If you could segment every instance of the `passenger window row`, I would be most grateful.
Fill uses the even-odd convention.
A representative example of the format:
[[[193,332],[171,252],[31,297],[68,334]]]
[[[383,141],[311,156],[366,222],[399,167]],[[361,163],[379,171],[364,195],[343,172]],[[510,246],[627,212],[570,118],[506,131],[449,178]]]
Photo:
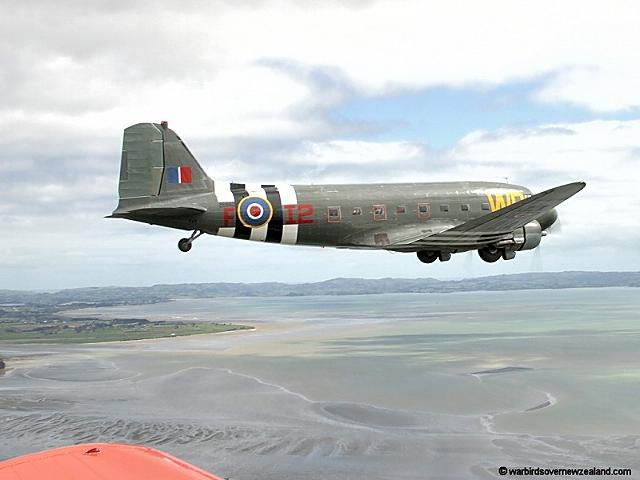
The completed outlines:
[[[330,223],[337,223],[342,221],[342,210],[340,206],[331,206],[327,208],[327,221]],[[372,212],[374,221],[380,221],[387,220],[387,210],[386,205],[379,204],[372,206]],[[431,217],[431,203],[419,203],[417,206],[417,214],[419,218],[426,219]],[[396,215],[403,215],[407,213],[407,205],[398,205],[396,208]],[[361,216],[363,212],[362,207],[354,207],[350,210],[353,216]],[[471,211],[470,204],[460,204],[460,212],[467,212]],[[449,212],[449,204],[440,204],[439,208],[441,212]],[[481,205],[481,210],[489,210],[489,206],[486,202]]]

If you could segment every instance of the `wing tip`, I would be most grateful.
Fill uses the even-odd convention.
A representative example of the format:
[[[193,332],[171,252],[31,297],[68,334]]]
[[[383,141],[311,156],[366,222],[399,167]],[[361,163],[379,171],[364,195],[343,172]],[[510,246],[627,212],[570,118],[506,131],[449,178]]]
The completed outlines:
[[[577,181],[579,182],[574,182],[571,184],[570,185],[574,186],[575,190],[575,193],[577,193],[582,190],[586,187],[586,182],[582,181]]]
[[[586,182],[582,181],[573,182],[558,186],[559,187],[551,188],[544,193],[548,192],[562,190],[560,191],[571,192],[568,196],[572,196],[579,192],[586,187]]]

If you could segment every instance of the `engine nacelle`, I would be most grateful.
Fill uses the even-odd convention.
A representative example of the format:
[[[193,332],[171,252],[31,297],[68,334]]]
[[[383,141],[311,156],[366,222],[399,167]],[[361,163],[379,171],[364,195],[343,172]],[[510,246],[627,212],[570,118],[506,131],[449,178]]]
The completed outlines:
[[[540,216],[535,219],[540,225],[543,231],[547,230],[550,227],[556,222],[558,218],[558,214],[556,209],[551,209],[546,212]]]
[[[540,224],[538,221],[534,220],[514,232],[515,250],[521,251],[522,250],[530,250],[535,248],[540,244],[542,236],[542,229]]]

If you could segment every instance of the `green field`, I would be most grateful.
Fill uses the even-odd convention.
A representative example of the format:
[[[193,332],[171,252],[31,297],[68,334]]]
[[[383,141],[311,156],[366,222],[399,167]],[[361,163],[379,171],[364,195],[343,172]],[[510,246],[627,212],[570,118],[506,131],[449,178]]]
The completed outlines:
[[[0,315],[0,341],[15,343],[86,343],[135,340],[215,333],[252,328],[247,326],[227,323],[199,322],[149,321],[145,319],[106,319],[84,318],[70,318],[59,316],[52,312],[35,312],[31,308],[28,314],[19,308],[10,313],[4,311],[4,315]]]

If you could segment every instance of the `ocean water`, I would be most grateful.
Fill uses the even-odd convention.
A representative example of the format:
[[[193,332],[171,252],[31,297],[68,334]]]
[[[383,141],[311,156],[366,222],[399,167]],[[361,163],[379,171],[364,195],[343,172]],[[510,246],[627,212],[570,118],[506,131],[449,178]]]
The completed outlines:
[[[182,300],[153,305],[87,309],[72,314],[231,322],[253,325],[256,331],[107,344],[18,346],[0,343],[0,356],[9,357],[9,368],[0,379],[0,459],[51,447],[81,442],[120,441],[158,447],[219,475],[236,479],[496,478],[498,466],[572,467],[577,466],[630,467],[640,477],[640,290],[613,288],[470,293],[207,299]]]

